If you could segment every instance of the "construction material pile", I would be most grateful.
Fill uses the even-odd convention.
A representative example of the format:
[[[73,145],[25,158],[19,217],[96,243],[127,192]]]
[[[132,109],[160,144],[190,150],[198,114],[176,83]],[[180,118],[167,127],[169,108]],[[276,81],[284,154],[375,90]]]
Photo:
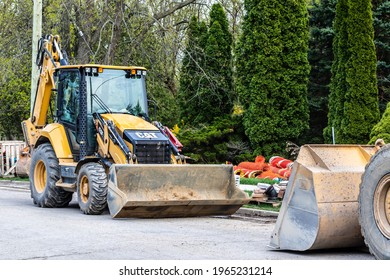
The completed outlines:
[[[271,185],[262,183],[258,184],[251,195],[251,201],[254,202],[262,203],[266,202],[270,202],[275,206],[279,206],[281,200],[283,200],[284,195],[288,181],[281,181],[280,183]]]
[[[265,157],[260,155],[256,157],[255,162],[242,162],[235,166],[234,167],[234,171],[235,175],[239,175],[240,177],[251,178],[268,179],[280,181],[282,180],[286,180],[290,177],[293,161],[284,158],[280,156],[274,156],[270,158],[269,163],[265,162]]]
[[[254,162],[242,162],[235,166],[234,167],[234,172],[237,178],[245,178],[270,179],[253,186],[243,185],[242,188],[250,188],[245,190],[250,192],[251,202],[264,203],[271,203],[275,206],[278,206],[283,198],[285,191],[291,172],[293,161],[284,158],[280,156],[272,156],[267,163],[264,156],[258,155]]]

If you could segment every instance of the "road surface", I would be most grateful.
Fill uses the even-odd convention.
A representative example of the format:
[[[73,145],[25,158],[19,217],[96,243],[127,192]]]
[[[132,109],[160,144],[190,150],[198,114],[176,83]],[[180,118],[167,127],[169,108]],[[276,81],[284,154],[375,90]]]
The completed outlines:
[[[252,220],[233,217],[209,217],[165,219],[112,219],[108,212],[98,216],[90,216],[84,215],[79,211],[75,194],[69,207],[57,209],[39,208],[33,205],[29,191],[20,187],[0,187],[0,260],[158,260],[373,260],[372,256],[362,249],[331,250],[301,253],[274,251],[268,248],[269,238],[274,226],[275,219]]]

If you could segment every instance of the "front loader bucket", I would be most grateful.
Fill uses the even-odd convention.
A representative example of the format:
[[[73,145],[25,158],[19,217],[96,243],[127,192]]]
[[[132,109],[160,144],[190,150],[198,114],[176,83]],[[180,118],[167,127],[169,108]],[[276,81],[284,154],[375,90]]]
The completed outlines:
[[[16,176],[25,178],[29,177],[29,172],[31,159],[30,156],[26,155],[21,155],[17,162],[16,163],[15,170],[15,174]]]
[[[370,158],[375,152],[374,146],[343,145],[307,145],[301,147],[298,157],[294,165],[274,230],[271,237],[270,247],[275,249],[301,251],[317,249],[351,247],[356,247],[364,245],[358,220],[358,199],[361,177]]]
[[[244,204],[249,202],[248,195],[235,186],[233,166],[229,165],[171,165],[143,164],[125,165],[115,164],[110,167],[108,198],[108,205],[110,213],[113,218],[126,218],[130,217],[145,218],[182,217],[217,215],[230,215],[234,213]]]

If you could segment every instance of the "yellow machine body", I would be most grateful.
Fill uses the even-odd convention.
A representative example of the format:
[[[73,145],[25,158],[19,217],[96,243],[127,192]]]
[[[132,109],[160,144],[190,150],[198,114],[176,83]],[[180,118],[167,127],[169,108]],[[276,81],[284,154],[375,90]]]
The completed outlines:
[[[86,214],[101,214],[107,205],[112,216],[116,218],[133,217],[148,218],[217,215],[231,215],[240,207],[249,201],[247,194],[238,188],[235,183],[232,165],[190,165],[174,143],[175,139],[168,129],[156,121],[152,122],[148,116],[147,97],[145,82],[146,69],[142,67],[86,64],[82,65],[68,65],[59,48],[59,36],[48,36],[40,41],[40,56],[37,60],[37,64],[40,68],[40,78],[31,117],[22,123],[25,140],[29,149],[23,156],[18,169],[30,174],[31,194],[35,205],[42,207],[64,207],[72,200],[72,192],[77,192],[81,211]],[[54,108],[53,116],[48,116],[49,108]]]

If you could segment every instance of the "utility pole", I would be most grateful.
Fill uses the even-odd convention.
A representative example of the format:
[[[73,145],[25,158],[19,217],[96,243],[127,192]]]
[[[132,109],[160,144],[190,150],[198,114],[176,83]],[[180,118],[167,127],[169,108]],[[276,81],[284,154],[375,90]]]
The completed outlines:
[[[37,84],[39,76],[39,70],[36,64],[36,60],[38,49],[38,41],[41,37],[42,29],[42,0],[34,0],[33,11],[33,19],[32,42],[32,57],[31,88],[30,112],[32,115],[33,106],[35,99],[37,87]]]

